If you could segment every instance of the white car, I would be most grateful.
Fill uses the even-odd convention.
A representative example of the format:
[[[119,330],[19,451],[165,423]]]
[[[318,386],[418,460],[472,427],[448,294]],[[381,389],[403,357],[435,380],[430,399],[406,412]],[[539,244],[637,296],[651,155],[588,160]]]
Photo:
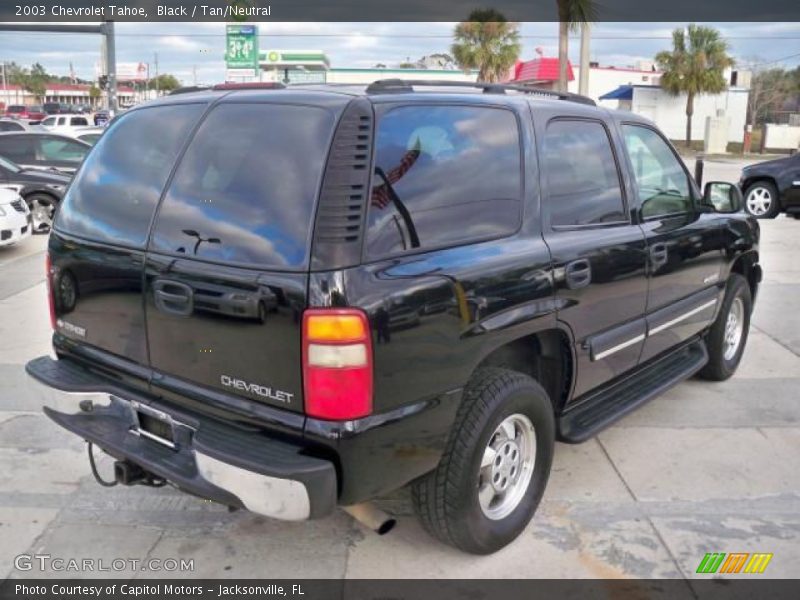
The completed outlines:
[[[89,120],[86,115],[68,114],[61,114],[59,115],[52,115],[47,117],[40,122],[40,126],[51,132],[69,135],[74,135],[77,130],[90,126]]]
[[[31,216],[27,205],[15,190],[0,187],[0,246],[5,246],[17,243],[31,236]]]

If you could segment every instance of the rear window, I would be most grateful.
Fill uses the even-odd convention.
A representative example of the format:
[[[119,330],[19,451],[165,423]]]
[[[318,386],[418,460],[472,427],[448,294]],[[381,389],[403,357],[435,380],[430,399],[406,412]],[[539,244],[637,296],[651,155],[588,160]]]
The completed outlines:
[[[217,106],[203,122],[184,156],[158,214],[150,249],[170,254],[185,254],[212,261],[289,270],[300,268],[307,264],[313,210],[334,125],[333,113],[321,108],[291,105],[230,103]]]
[[[157,107],[133,111],[124,115],[108,130],[85,160],[58,211],[56,226],[61,231],[82,237],[126,246],[143,247],[146,241],[149,225],[158,200],[181,147],[191,129],[202,113],[205,105],[196,104]]]

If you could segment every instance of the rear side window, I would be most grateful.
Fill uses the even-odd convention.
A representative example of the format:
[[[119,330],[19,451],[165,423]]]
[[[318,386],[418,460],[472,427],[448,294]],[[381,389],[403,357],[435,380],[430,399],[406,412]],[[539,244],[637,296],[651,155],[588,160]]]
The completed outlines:
[[[551,224],[555,226],[576,226],[627,222],[619,176],[609,137],[604,126],[600,122],[577,120],[557,120],[549,123],[544,140],[543,161],[543,172],[546,183],[547,207],[549,211]]]
[[[153,213],[175,159],[191,128],[201,115],[204,104],[154,107],[136,110],[124,115],[106,132],[82,165],[58,212],[56,227],[63,232],[100,241],[136,247],[144,247]]]
[[[71,125],[74,126],[87,126],[88,122],[86,118],[82,117],[73,117],[71,120]]]
[[[208,260],[290,270],[300,268],[307,264],[314,207],[334,125],[334,115],[327,110],[310,106],[232,103],[216,106],[201,125],[185,154],[159,211],[151,242],[151,249],[171,254],[185,254]]]
[[[512,234],[520,225],[522,196],[521,153],[518,125],[513,113],[505,109],[469,106],[410,106],[392,109],[383,116],[377,129],[376,155],[368,219],[367,254],[371,259],[404,252],[468,243]]]

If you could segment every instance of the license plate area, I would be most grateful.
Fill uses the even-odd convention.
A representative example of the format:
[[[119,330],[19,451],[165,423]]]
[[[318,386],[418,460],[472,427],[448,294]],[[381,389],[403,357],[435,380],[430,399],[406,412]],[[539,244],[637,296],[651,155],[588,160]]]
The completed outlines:
[[[134,419],[134,424],[131,432],[136,435],[147,438],[153,441],[172,449],[177,449],[175,434],[175,424],[172,418],[168,414],[145,405],[135,402],[131,402],[132,406]]]

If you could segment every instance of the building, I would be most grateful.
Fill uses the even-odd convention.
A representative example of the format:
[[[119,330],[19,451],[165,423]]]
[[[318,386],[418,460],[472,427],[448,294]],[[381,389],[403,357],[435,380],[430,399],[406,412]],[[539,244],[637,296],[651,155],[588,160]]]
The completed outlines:
[[[411,79],[473,82],[477,80],[477,70],[466,73],[460,70],[436,68],[332,68],[326,54],[320,50],[269,50],[259,54],[260,81],[273,81],[293,83],[329,83],[352,84],[368,84],[380,79]]]
[[[634,67],[601,66],[597,63],[590,63],[587,95],[600,105],[610,108],[630,111],[650,119],[670,138],[676,140],[685,140],[686,117],[685,113],[686,95],[673,96],[661,89],[659,84],[661,75],[652,62],[641,61]],[[706,121],[707,117],[721,117],[728,120],[728,142],[743,142],[746,121],[748,90],[746,84],[747,79],[740,74],[730,73],[726,75],[732,86],[720,94],[705,94],[696,97],[692,125],[692,141],[704,140]],[[558,81],[558,58],[539,56],[531,61],[519,61],[512,70],[508,82],[517,84],[534,85],[547,89],[555,89]],[[568,90],[577,94],[580,75],[580,68],[568,63]]]
[[[655,122],[670,139],[684,140],[686,127],[686,94],[672,96],[658,86],[646,85],[622,85],[600,97],[601,104],[639,114]],[[728,142],[743,142],[746,122],[749,89],[731,87],[720,94],[703,94],[695,97],[692,121],[692,141],[700,141],[704,140],[707,117],[722,117],[728,120]]]
[[[92,86],[88,84],[74,84],[48,83],[43,98],[38,98],[33,94],[25,90],[20,85],[8,84],[5,88],[0,83],[0,103],[4,107],[11,104],[40,105],[46,102],[55,102],[74,105],[100,105],[99,99],[93,100],[89,91]],[[127,86],[117,86],[118,101],[123,105],[132,104],[134,100],[134,89]]]

